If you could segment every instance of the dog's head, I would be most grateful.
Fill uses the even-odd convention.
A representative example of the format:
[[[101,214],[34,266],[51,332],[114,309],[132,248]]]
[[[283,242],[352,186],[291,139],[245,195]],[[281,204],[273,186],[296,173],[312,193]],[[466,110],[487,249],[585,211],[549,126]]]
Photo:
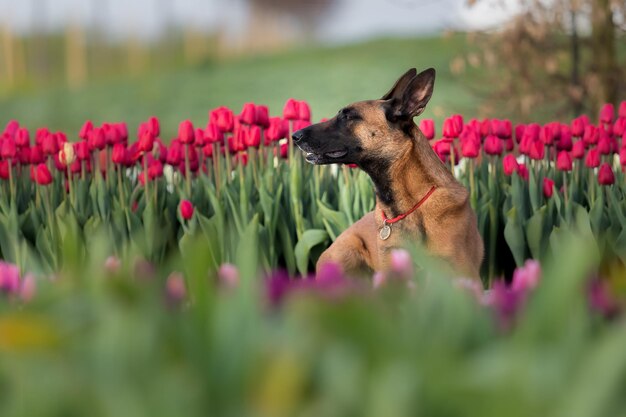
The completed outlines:
[[[306,153],[306,161],[315,164],[341,163],[363,165],[373,160],[388,159],[397,154],[399,145],[412,139],[413,118],[422,113],[432,94],[435,77],[435,70],[431,68],[419,73],[413,68],[400,77],[388,93],[378,100],[361,101],[342,108],[335,117],[325,122],[315,124],[295,132],[292,137],[295,144]]]

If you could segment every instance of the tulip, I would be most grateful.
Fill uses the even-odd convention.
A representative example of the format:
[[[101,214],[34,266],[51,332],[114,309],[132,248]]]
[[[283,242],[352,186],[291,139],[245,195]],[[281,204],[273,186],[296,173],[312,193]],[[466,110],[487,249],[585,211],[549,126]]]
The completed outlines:
[[[25,128],[19,128],[16,132],[15,139],[15,143],[18,147],[22,148],[25,147],[30,146],[30,138],[29,131]]]
[[[148,166],[148,176],[150,180],[154,180],[163,176],[163,165],[160,160],[151,160]]]
[[[205,143],[204,130],[201,128],[196,128],[194,132],[194,141],[193,145],[197,147],[203,147]]]
[[[569,153],[566,151],[560,151],[557,156],[556,166],[558,170],[563,171],[571,171],[572,169],[572,160]]]
[[[587,125],[584,132],[583,137],[584,142],[588,145],[587,146],[593,145],[597,144],[599,138],[599,134],[598,130],[595,126],[591,125]]]
[[[90,134],[93,129],[93,124],[91,120],[87,120],[83,125],[81,128],[78,136],[84,140],[86,140],[89,138]]]
[[[535,141],[531,144],[529,153],[529,157],[534,160],[543,160],[543,159],[545,155],[545,147],[543,142],[539,140]]]
[[[311,125],[312,124],[308,121],[302,120],[297,120],[293,122],[293,130],[294,132],[305,128]]]
[[[126,163],[127,157],[127,151],[126,146],[122,143],[116,143],[113,147],[111,159],[112,159],[113,163],[120,165],[124,165]]]
[[[154,116],[152,116],[148,121],[148,125],[149,131],[153,136],[154,137],[158,137],[160,134],[160,123],[158,118]]]
[[[540,138],[545,145],[549,146],[553,145],[555,141],[557,141],[560,137],[560,123],[552,122],[545,125],[541,128],[540,134]]]
[[[41,145],[42,147],[43,153],[46,155],[53,155],[57,153],[58,151],[58,144],[53,134],[49,133],[43,137]]]
[[[126,143],[128,139],[128,128],[126,123],[125,122],[121,122],[114,125],[114,128],[117,130],[118,134],[119,140]]]
[[[452,116],[452,120],[454,121],[456,129],[459,133],[463,130],[464,122],[463,116],[459,114],[456,114]]]
[[[73,163],[76,158],[76,155],[74,150],[74,146],[70,143],[66,142],[63,146],[59,153],[59,160],[63,166],[67,167]]]
[[[281,158],[286,159],[288,158],[288,144],[286,143],[282,143],[284,144],[280,144],[280,156]]]
[[[4,292],[6,294],[15,294],[19,291],[20,285],[20,274],[17,265],[11,264],[4,261],[0,261],[0,292]]]
[[[0,179],[7,180],[10,178],[10,175],[9,168],[10,170],[9,161],[5,160],[0,160]]]
[[[15,134],[19,128],[19,123],[15,120],[10,120],[7,124],[4,130],[4,133],[8,134],[11,138],[14,138]]]
[[[212,158],[213,154],[213,147],[211,144],[207,144],[202,148],[203,152],[203,155],[207,158]]]
[[[461,143],[461,153],[463,157],[470,158],[475,158],[479,156],[480,150],[480,143],[478,139],[474,140],[475,139],[468,139]]]
[[[223,285],[228,288],[236,288],[239,284],[239,272],[236,266],[232,264],[226,263],[220,266],[217,273],[217,277],[219,281],[219,283]]]
[[[232,132],[234,127],[234,116],[232,111],[226,107],[220,107],[210,112],[210,123],[217,126],[221,132]]]
[[[612,153],[612,147],[613,149],[612,140],[604,133],[602,133],[600,138],[598,142],[597,148],[596,148],[601,155],[608,155]]]
[[[511,176],[515,171],[516,173],[519,169],[519,165],[514,155],[512,154],[508,154],[506,155],[505,155],[502,161],[503,166],[503,170],[506,176]]]
[[[526,125],[522,124],[517,124],[515,127],[515,137],[516,141],[518,144],[521,143],[522,137],[524,136],[525,128],[526,130]]]
[[[535,260],[527,260],[523,266],[518,268],[514,271],[511,286],[512,291],[528,291],[537,287],[541,276],[541,270],[539,262]]]
[[[166,162],[171,165],[174,166],[178,166],[183,159],[183,149],[182,145],[179,140],[172,141],[168,150]]]
[[[245,103],[243,106],[242,111],[240,115],[240,122],[248,125],[256,124],[256,113],[257,115],[256,107],[254,103]]]
[[[30,157],[30,163],[34,165],[36,165],[45,161],[45,157],[41,148],[39,145],[36,145],[31,148]]]
[[[287,121],[278,117],[271,117],[270,120],[270,125],[266,132],[266,136],[268,140],[273,141],[277,141],[286,138],[289,130],[287,124],[286,126]]]
[[[140,137],[138,143],[138,147],[139,151],[146,152],[151,152],[154,146],[154,143],[155,137],[151,131],[147,130],[145,130]]]
[[[440,159],[445,160],[445,156],[449,156],[451,149],[451,143],[446,141],[442,139],[438,141],[433,144],[433,150],[439,155]]]
[[[492,119],[492,125],[491,130],[498,138],[503,139],[511,138],[510,121],[501,120],[497,119]]]
[[[19,151],[17,155],[18,157],[19,163],[23,165],[27,165],[30,164],[31,152],[31,148],[28,146],[24,147],[22,147]]]
[[[600,167],[598,174],[598,183],[601,185],[613,185],[615,181],[614,173],[611,167],[608,163],[603,163]]]
[[[101,150],[105,148],[106,144],[106,139],[103,128],[99,128],[95,127],[91,132],[88,139],[89,150]],[[44,152],[46,152],[45,144],[44,146]]]
[[[40,185],[47,185],[51,184],[53,180],[50,172],[46,164],[41,163],[37,165],[35,173],[35,182]]]
[[[503,145],[501,141],[497,137],[493,135],[489,135],[485,140],[484,147],[485,152],[489,155],[500,155],[503,151]]]
[[[180,123],[178,133],[178,137],[181,143],[186,144],[192,144],[195,139],[195,133],[193,125],[191,121],[187,120]]]
[[[1,145],[0,148],[0,154],[2,158],[9,159],[13,159],[16,155],[17,150],[16,147],[14,140],[10,138],[3,140]]]
[[[461,132],[461,128],[455,120],[454,118],[448,118],[444,120],[443,127],[443,134],[444,138],[452,139],[458,137]]]
[[[554,186],[554,181],[551,179],[547,177],[543,179],[543,194],[545,198],[551,198],[553,194]]]
[[[247,132],[246,139],[246,146],[258,148],[260,146],[261,140],[261,128],[258,126],[254,125],[249,128]]]
[[[585,126],[583,119],[579,118],[577,118],[572,121],[571,126],[571,131],[573,136],[580,138],[584,134]]]
[[[517,174],[523,179],[526,180],[528,180],[529,176],[529,172],[527,166],[524,164],[520,163],[518,166]]]
[[[311,118],[311,113],[309,104],[305,101],[299,101],[297,106],[298,110],[298,119],[302,121],[310,122]]]
[[[223,143],[224,139],[224,135],[222,131],[214,124],[208,124],[206,130],[205,128],[204,135],[205,143]]]
[[[104,133],[105,139],[105,143],[108,145],[112,146],[116,143],[121,141],[121,137],[120,133],[115,126],[111,125],[112,124],[105,123],[102,127]]]
[[[615,114],[614,107],[612,103],[607,103],[602,106],[602,107],[600,111],[600,116],[599,118],[601,123],[608,124],[614,123],[613,122],[614,116]]]
[[[298,101],[292,98],[291,98],[286,101],[286,102],[283,109],[283,117],[288,120],[296,120],[299,118]]]
[[[598,150],[596,149],[590,149],[587,154],[585,161],[585,165],[589,168],[597,168],[600,164],[600,155]]]
[[[557,150],[571,151],[573,146],[571,129],[568,125],[562,124],[560,130],[560,137],[556,144]]]
[[[190,220],[192,217],[194,212],[194,208],[192,204],[189,200],[182,200],[180,203],[179,208],[181,217],[186,220]]]
[[[263,105],[257,105],[256,108],[255,123],[259,126],[265,129],[269,127],[269,110],[267,106]]]
[[[620,163],[622,167],[625,167],[626,165],[626,147],[622,147],[619,151]]]
[[[582,159],[585,155],[586,148],[585,147],[585,142],[581,140],[579,140],[573,144],[571,155],[573,158],[578,159]]]
[[[621,117],[616,120],[616,121],[613,127],[613,131],[616,136],[622,136],[626,131],[626,117]]]
[[[626,118],[626,101],[622,101],[620,104],[618,112],[618,116],[621,118]]]
[[[419,126],[420,130],[428,140],[434,139],[435,133],[434,123],[432,119],[424,119],[420,121],[420,125]]]

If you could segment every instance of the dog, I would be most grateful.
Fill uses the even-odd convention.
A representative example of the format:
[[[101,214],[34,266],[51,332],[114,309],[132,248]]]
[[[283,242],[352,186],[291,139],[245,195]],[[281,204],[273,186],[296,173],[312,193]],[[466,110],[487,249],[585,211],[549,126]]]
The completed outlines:
[[[321,265],[331,261],[338,264],[346,274],[353,275],[390,270],[390,250],[400,247],[408,241],[422,243],[429,253],[444,260],[460,275],[478,280],[484,251],[483,243],[477,227],[477,218],[469,203],[469,194],[466,188],[458,182],[432,149],[429,143],[412,119],[423,112],[432,95],[436,73],[433,67],[419,73],[413,67],[399,78],[388,93],[380,99],[356,102],[343,108],[331,119],[294,132],[292,136],[293,142],[306,154],[304,159],[313,164],[355,164],[370,176],[375,187],[376,201],[375,208],[344,231],[320,257],[316,266],[318,273]]]

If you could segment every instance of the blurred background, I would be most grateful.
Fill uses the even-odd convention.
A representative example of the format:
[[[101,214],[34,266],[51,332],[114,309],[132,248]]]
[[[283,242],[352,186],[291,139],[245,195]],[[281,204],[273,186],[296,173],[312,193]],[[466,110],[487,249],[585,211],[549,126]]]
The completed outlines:
[[[516,121],[545,121],[555,118],[567,118],[582,112],[595,114],[601,102],[625,99],[626,35],[626,2],[618,0],[233,0],[0,0],[0,125],[14,118],[29,127],[48,126],[53,130],[62,129],[74,137],[86,118],[97,122],[126,120],[132,127],[153,114],[162,119],[165,135],[174,135],[179,121],[188,118],[200,125],[206,124],[208,110],[221,104],[238,111],[247,100],[269,105],[272,112],[278,114],[289,96],[310,101],[314,119],[332,115],[347,102],[380,97],[407,67],[435,67],[438,72],[435,94],[425,115],[439,120],[456,111],[467,117],[509,117]]]

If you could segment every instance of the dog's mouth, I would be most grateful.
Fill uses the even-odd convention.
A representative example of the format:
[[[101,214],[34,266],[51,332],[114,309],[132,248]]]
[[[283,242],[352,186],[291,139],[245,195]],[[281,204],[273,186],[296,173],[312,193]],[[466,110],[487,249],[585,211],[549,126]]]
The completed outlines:
[[[314,164],[327,163],[339,162],[339,160],[343,158],[348,154],[348,150],[338,150],[324,153],[306,152],[305,159],[309,162]]]

